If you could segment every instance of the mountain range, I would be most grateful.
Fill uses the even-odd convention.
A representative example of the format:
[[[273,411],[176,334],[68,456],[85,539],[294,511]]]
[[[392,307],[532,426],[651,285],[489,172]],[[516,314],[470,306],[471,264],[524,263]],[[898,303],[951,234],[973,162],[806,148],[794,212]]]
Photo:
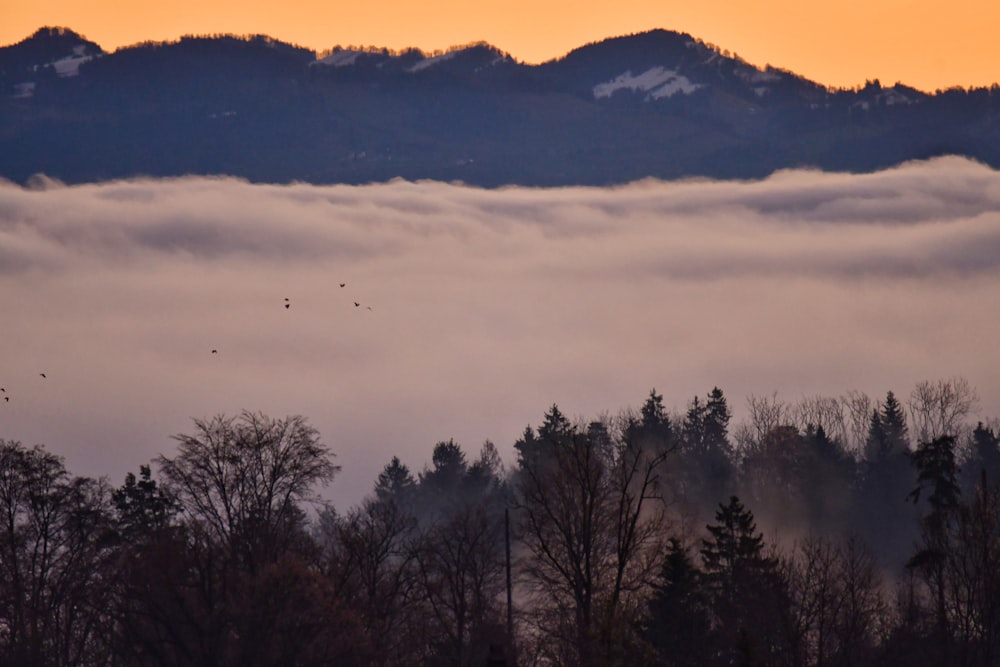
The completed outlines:
[[[853,89],[834,89],[776,67],[759,68],[726,51],[683,33],[655,30],[585,45],[558,59],[536,65],[523,64],[489,44],[477,43],[437,53],[337,47],[324,54],[262,36],[205,36],[139,44],[110,52],[66,28],[43,28],[21,42],[0,48],[0,177],[23,184],[39,173],[72,184],[138,176],[231,175],[259,182],[366,183],[400,178],[458,181],[485,186],[609,185],[645,178],[757,178],[787,167],[869,172],[911,160],[956,153],[1000,167],[1000,88],[950,89],[929,94],[901,84],[886,87],[876,80]]]

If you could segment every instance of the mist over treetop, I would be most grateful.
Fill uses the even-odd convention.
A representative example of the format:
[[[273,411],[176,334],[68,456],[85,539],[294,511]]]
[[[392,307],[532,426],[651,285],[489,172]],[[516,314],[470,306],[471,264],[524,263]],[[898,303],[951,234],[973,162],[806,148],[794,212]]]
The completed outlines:
[[[985,415],[998,413],[1000,360],[988,334],[996,327],[997,278],[997,173],[984,165],[951,157],[866,175],[789,171],[758,181],[645,181],[618,188],[476,188],[452,184],[398,182],[365,186],[261,185],[229,178],[148,179],[73,186],[37,181],[35,189],[0,185],[1,301],[9,306],[2,386],[19,388],[4,412],[9,437],[48,444],[84,474],[133,469],[161,449],[164,435],[181,431],[191,417],[252,407],[274,414],[307,413],[336,446],[344,466],[368,472],[344,477],[333,491],[348,502],[360,496],[387,450],[414,451],[445,436],[469,444],[488,438],[507,448],[541,405],[557,402],[569,415],[592,414],[629,405],[651,385],[663,392],[668,408],[681,408],[698,387],[719,385],[744,409],[742,397],[776,391],[786,400],[858,389],[877,396],[890,387],[907,394],[921,380],[962,375],[978,388]],[[58,382],[36,383],[41,370]]]

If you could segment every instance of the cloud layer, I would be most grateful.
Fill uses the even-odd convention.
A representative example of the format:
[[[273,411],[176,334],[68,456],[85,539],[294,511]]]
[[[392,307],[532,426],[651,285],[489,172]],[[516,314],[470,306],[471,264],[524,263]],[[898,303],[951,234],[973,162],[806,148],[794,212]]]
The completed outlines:
[[[976,163],[950,157],[867,175],[783,172],[761,182],[642,182],[612,189],[587,188],[483,190],[450,184],[397,182],[370,186],[254,185],[230,179],[141,180],[69,187],[39,179],[29,188],[0,184],[0,300],[4,315],[0,383],[12,399],[0,409],[0,437],[45,444],[79,474],[109,474],[113,483],[160,452],[172,453],[171,434],[190,430],[190,418],[246,409],[308,416],[346,469],[331,493],[341,503],[354,502],[369,489],[377,470],[395,453],[419,469],[436,441],[453,437],[473,453],[489,437],[506,455],[519,432],[555,402],[568,414],[588,416],[639,404],[653,386],[676,408],[718,384],[738,409],[748,393],[838,394],[848,389],[906,394],[916,381],[962,375],[978,387],[985,417],[1000,415],[1000,347],[995,344],[1000,291],[1000,174]]]

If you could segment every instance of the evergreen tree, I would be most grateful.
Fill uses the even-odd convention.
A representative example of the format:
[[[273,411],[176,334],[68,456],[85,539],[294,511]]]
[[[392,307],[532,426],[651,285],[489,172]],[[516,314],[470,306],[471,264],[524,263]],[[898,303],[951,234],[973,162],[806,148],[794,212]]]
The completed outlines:
[[[805,463],[801,481],[810,526],[825,526],[832,530],[847,527],[850,497],[848,491],[854,483],[857,471],[855,461],[845,450],[839,441],[829,437],[822,426],[814,427],[810,423],[801,439],[806,450]]]
[[[116,511],[118,527],[122,534],[130,538],[143,535],[166,527],[177,510],[173,497],[158,486],[151,476],[150,465],[141,465],[139,479],[132,472],[127,473],[124,485],[112,492],[112,500]]]
[[[709,393],[707,402],[702,403],[696,395],[687,409],[681,432],[681,465],[684,469],[684,492],[689,503],[703,506],[707,502],[713,502],[731,492],[734,473],[732,447],[728,439],[728,427],[730,412],[722,391],[717,386]]]
[[[988,485],[995,485],[1000,483],[1000,437],[995,433],[993,428],[987,427],[980,421],[972,432],[969,450],[969,459],[964,466],[963,488],[971,490],[981,483],[984,474]]]
[[[566,418],[557,405],[553,404],[549,411],[544,416],[544,421],[538,428],[538,437],[543,440],[548,439],[553,440],[571,435],[574,430],[569,420]]]
[[[917,504],[924,490],[929,490],[927,500],[931,510],[921,519],[923,543],[909,560],[907,566],[918,570],[934,599],[937,634],[936,643],[942,659],[947,656],[950,637],[946,597],[947,582],[945,568],[948,555],[952,548],[949,528],[959,504],[959,492],[954,451],[955,439],[950,436],[941,436],[929,442],[920,443],[912,456],[912,460],[918,472],[917,485],[909,497]]]
[[[892,391],[888,391],[882,408],[881,419],[885,442],[889,453],[902,453],[909,450],[909,440],[905,414],[903,408],[894,395]]]
[[[469,466],[467,472],[467,485],[472,492],[477,494],[499,488],[504,482],[504,466],[496,447],[491,441],[486,440],[482,446],[478,459]]]
[[[932,512],[940,513],[952,510],[958,506],[960,492],[957,480],[958,471],[955,456],[955,438],[951,436],[941,436],[929,442],[919,444],[911,458],[918,472],[917,485],[910,496],[914,502],[919,502],[923,491],[929,490],[927,497]]]
[[[916,472],[909,458],[909,444],[905,415],[893,392],[889,391],[883,404],[872,413],[866,447],[866,455],[862,475],[854,497],[855,507],[853,522],[883,566],[894,566],[908,557],[908,548],[918,536],[919,514],[908,499],[916,484]]]
[[[420,473],[418,489],[423,509],[432,513],[442,513],[449,514],[452,507],[465,501],[462,494],[468,468],[465,455],[460,446],[454,440],[450,439],[436,444],[433,450],[432,459],[433,467]]]
[[[731,445],[728,439],[728,427],[731,415],[726,399],[721,389],[715,386],[708,396],[703,417],[704,443],[709,447],[724,453],[728,456],[731,452]]]
[[[713,658],[714,664],[752,663],[775,664],[778,655],[786,650],[783,623],[790,605],[785,582],[779,574],[777,559],[765,555],[763,535],[758,532],[753,514],[733,495],[728,504],[720,504],[715,523],[706,527],[711,537],[702,541],[701,556],[716,618],[713,633],[717,652]]]
[[[715,516],[717,522],[706,527],[712,538],[702,540],[701,553],[706,573],[716,588],[725,588],[732,584],[742,572],[772,567],[776,564],[763,556],[764,539],[762,534],[758,533],[753,513],[744,506],[737,496],[732,496],[728,504],[720,504]]]
[[[400,506],[405,506],[411,500],[416,489],[416,482],[408,467],[399,460],[398,456],[393,456],[389,464],[385,466],[378,476],[375,487],[375,495],[377,500],[383,502],[393,501]]]
[[[660,431],[669,433],[671,426],[670,421],[663,403],[663,396],[657,393],[655,388],[651,390],[649,395],[641,409],[641,425],[644,431]]]
[[[517,453],[519,466],[523,468],[525,464],[535,464],[541,462],[547,456],[551,456],[553,446],[563,443],[573,438],[575,431],[573,426],[554,403],[549,410],[545,413],[543,423],[537,428],[537,434],[529,425],[515,444],[514,448]]]
[[[685,451],[692,452],[701,451],[704,447],[704,430],[705,406],[700,401],[699,397],[695,396],[689,405],[682,426],[682,433],[683,443]]]
[[[865,447],[865,460],[869,462],[877,462],[882,460],[887,456],[889,447],[888,448],[887,439],[880,414],[878,409],[874,409],[870,418],[868,432]]]
[[[869,462],[879,462],[894,455],[905,453],[909,450],[909,440],[905,414],[901,405],[895,397],[893,391],[888,391],[880,410],[874,410],[871,418],[866,446],[866,457]]]
[[[656,664],[677,667],[697,667],[707,662],[711,621],[708,598],[704,582],[704,575],[691,558],[687,550],[677,538],[672,537],[662,563],[659,579],[648,604],[648,618],[643,627],[643,635],[657,653]]]

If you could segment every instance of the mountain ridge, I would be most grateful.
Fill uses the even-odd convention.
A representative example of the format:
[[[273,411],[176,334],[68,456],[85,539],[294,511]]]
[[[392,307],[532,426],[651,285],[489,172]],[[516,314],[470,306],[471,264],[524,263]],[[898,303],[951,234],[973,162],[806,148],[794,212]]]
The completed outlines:
[[[800,167],[864,171],[943,154],[958,154],[1000,166],[1000,91],[997,87],[925,93],[901,84],[885,88],[876,80],[854,89],[834,89],[774,66],[761,68],[684,33],[659,29],[592,42],[544,63],[529,66],[484,41],[435,52],[337,46],[322,53],[260,35],[187,36],[171,42],[146,42],[108,52],[67,28],[43,28],[15,45],[0,48],[0,177],[22,183],[37,172],[72,183],[140,175],[227,174],[263,181],[368,182],[394,178],[456,180],[483,185],[613,184],[648,177],[759,177],[781,168]]]

